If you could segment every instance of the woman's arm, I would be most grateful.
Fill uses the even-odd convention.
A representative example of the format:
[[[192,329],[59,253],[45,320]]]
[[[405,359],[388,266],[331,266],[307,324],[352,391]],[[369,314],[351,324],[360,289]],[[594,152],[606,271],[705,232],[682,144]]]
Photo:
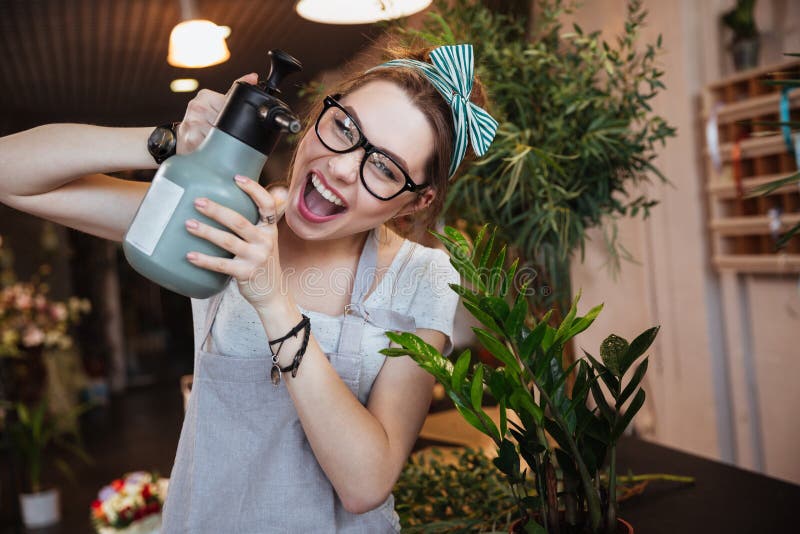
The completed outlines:
[[[352,513],[363,513],[374,509],[386,500],[410,454],[428,411],[434,379],[408,357],[387,358],[373,385],[367,407],[363,406],[344,383],[328,360],[312,334],[296,377],[284,374],[284,381],[293,400],[302,425],[317,460],[331,482],[345,508]],[[258,314],[270,340],[280,336],[299,322],[301,316],[290,297],[286,297],[284,306],[274,305]],[[418,329],[416,334],[440,351],[445,347],[445,335],[435,330]],[[301,341],[298,337],[287,340],[281,350],[281,367],[289,364]]]
[[[155,168],[156,164],[145,146],[152,128],[109,128],[79,124],[51,124],[0,138],[0,202],[16,209],[104,238],[121,241],[147,189],[150,184],[117,179],[100,173],[129,169]]]
[[[0,138],[0,202],[14,208],[100,237],[118,241],[122,240],[150,184],[113,178],[102,173],[124,170],[157,168],[157,164],[147,150],[147,139],[154,128],[111,128],[79,124],[50,124]],[[225,101],[225,95],[202,88],[189,103],[178,133],[177,154],[191,153],[206,137]],[[257,83],[257,74],[251,73],[236,80],[252,84]]]

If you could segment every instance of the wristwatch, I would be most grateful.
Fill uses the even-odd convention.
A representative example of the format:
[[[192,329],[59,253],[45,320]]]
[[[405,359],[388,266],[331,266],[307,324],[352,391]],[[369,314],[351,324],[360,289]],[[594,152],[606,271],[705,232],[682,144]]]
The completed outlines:
[[[159,126],[155,128],[148,139],[147,146],[149,152],[154,158],[157,164],[161,164],[162,162],[176,153],[177,141],[177,129],[181,122],[175,122],[173,123]]]

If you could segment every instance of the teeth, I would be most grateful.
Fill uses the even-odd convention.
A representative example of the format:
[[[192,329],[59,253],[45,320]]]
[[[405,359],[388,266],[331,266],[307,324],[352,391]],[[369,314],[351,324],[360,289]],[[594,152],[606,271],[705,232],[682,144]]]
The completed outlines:
[[[339,206],[345,207],[343,201],[323,185],[317,176],[312,175],[312,183],[314,186],[323,197],[329,201]]]

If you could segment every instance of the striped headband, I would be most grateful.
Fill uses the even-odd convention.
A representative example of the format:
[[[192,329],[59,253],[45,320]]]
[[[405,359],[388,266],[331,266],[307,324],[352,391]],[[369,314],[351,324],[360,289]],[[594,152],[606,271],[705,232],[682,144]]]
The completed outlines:
[[[484,155],[494,139],[498,124],[485,110],[470,101],[470,96],[473,84],[474,58],[472,45],[467,44],[436,47],[430,54],[431,63],[410,59],[395,59],[382,64],[367,71],[388,67],[405,67],[417,70],[428,79],[451,107],[455,128],[453,157],[448,176],[452,178],[463,159],[466,152],[468,140],[470,140],[474,153],[479,157]]]

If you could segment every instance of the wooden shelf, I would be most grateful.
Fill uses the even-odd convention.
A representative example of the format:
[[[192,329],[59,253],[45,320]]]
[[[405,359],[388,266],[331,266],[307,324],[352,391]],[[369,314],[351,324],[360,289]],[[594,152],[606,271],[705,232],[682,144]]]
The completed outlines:
[[[711,229],[723,236],[770,235],[770,218],[767,216],[746,216],[742,217],[730,217],[717,219],[713,219],[710,224]],[[800,222],[800,214],[784,214],[780,216],[781,226],[780,232],[783,232]]]
[[[713,265],[720,270],[730,270],[763,274],[795,274],[800,273],[800,254],[792,254],[778,253],[770,255],[741,255],[729,254],[715,255],[712,260]]]
[[[754,124],[758,122],[778,122],[780,114],[781,87],[762,83],[768,79],[800,79],[800,61],[795,59],[778,65],[767,66],[738,74],[710,85],[704,91],[702,117],[706,120],[716,111],[721,168],[714,169],[707,147],[703,150],[707,180],[704,190],[708,199],[708,228],[711,246],[711,264],[718,270],[768,274],[800,273],[800,236],[793,237],[780,252],[774,250],[775,239],[770,228],[772,210],[778,210],[781,225],[778,234],[783,233],[800,223],[800,189],[797,184],[786,185],[766,195],[749,195],[753,189],[797,173],[797,166],[794,155],[790,152],[778,127]],[[791,120],[800,120],[800,90],[789,93]],[[733,161],[734,150],[738,144],[738,161]]]
[[[709,194],[719,199],[734,199],[738,198],[738,194],[736,186],[732,180],[726,180],[716,179],[709,182],[706,189]],[[746,195],[754,189],[780,179],[788,177],[796,173],[779,174],[767,175],[756,178],[742,179],[742,188]],[[798,184],[789,184],[775,190],[769,196],[783,194],[798,191]]]
[[[775,93],[753,97],[749,99],[737,102],[731,104],[721,105],[717,112],[717,121],[719,125],[723,125],[738,121],[751,120],[756,117],[777,113],[776,112],[779,108],[781,98],[780,93]],[[800,91],[793,91],[789,93],[790,107],[795,108],[800,107]],[[704,113],[703,120],[708,120],[708,115]]]

